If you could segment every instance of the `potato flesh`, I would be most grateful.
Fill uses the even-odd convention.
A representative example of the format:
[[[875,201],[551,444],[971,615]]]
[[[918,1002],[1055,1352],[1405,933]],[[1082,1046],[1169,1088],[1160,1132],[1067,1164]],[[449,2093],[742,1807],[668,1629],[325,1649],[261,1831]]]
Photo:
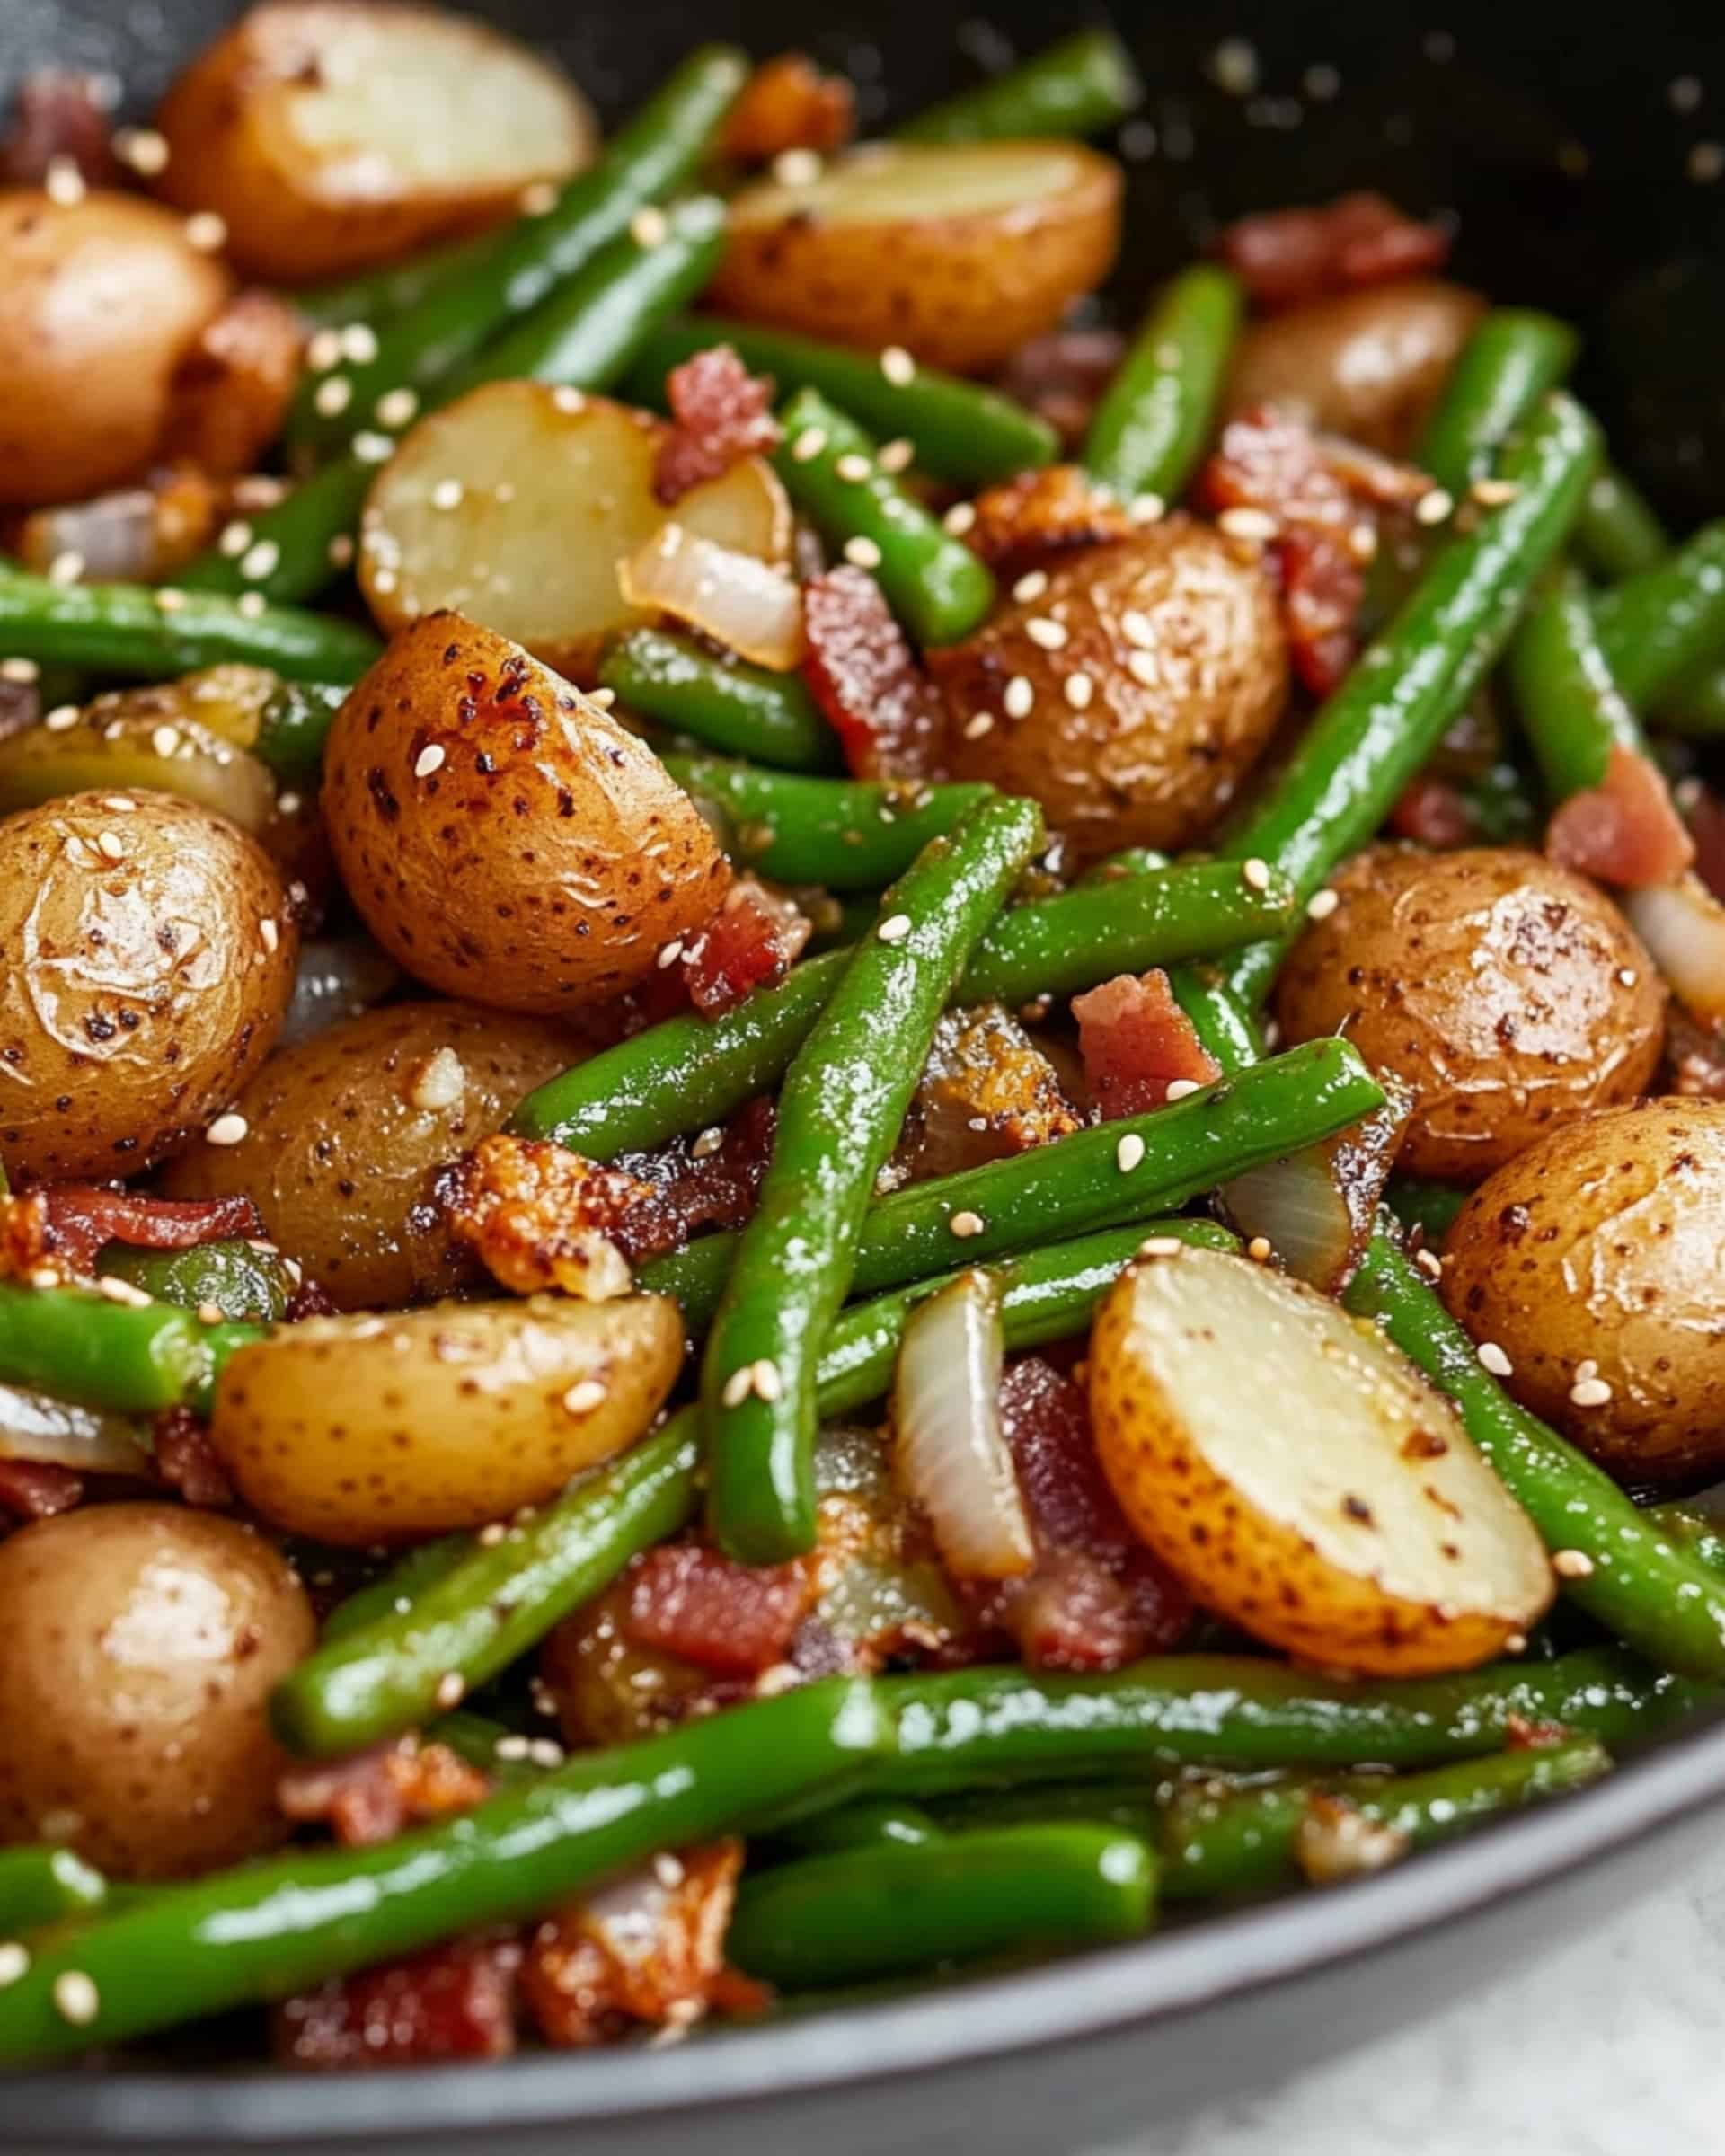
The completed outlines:
[[[1111,1293],[1092,1339],[1092,1395],[1101,1459],[1135,1531],[1185,1578],[1198,1598],[1270,1643],[1331,1666],[1378,1674],[1463,1668],[1490,1657],[1537,1617],[1552,1597],[1552,1573],[1535,1532],[1474,1449],[1455,1410],[1377,1337],[1316,1293],[1227,1252],[1197,1251],[1139,1265]]]
[[[733,206],[733,220],[739,225],[771,224],[791,217],[815,217],[835,225],[857,225],[999,215],[1031,218],[1038,204],[1069,189],[1079,164],[1071,146],[1045,141],[991,146],[983,152],[942,146],[867,146],[828,166],[819,178],[801,185],[765,182],[746,191]]]

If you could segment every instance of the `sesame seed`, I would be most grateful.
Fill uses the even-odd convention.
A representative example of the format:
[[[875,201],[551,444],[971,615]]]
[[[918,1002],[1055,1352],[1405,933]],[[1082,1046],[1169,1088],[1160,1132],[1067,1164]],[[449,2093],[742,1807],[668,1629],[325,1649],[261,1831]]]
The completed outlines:
[[[131,1283],[119,1277],[102,1277],[96,1281],[97,1292],[110,1301],[130,1307],[149,1307],[153,1302],[152,1296]]]
[[[1513,1365],[1505,1351],[1496,1342],[1487,1341],[1481,1344],[1477,1350],[1477,1357],[1482,1366],[1496,1377],[1506,1378],[1513,1374]]]
[[[1252,1260],[1262,1263],[1269,1260],[1272,1254],[1272,1245],[1268,1238],[1261,1234],[1252,1237],[1246,1246],[1246,1253]]]
[[[1178,1078],[1166,1082],[1165,1098],[1171,1103],[1201,1090],[1199,1082],[1188,1078]]]
[[[98,851],[110,862],[119,862],[126,859],[124,844],[116,833],[103,829],[94,841]]]
[[[1024,623],[1024,632],[1031,641],[1043,649],[1052,652],[1063,649],[1068,641],[1068,632],[1064,624],[1048,616],[1031,616]]]
[[[1165,1236],[1147,1236],[1137,1247],[1137,1255],[1154,1258],[1172,1257],[1181,1254],[1184,1247],[1179,1238]]]
[[[951,536],[963,536],[975,526],[978,513],[974,502],[966,500],[953,504],[945,513],[942,520],[944,530]]]
[[[977,713],[968,720],[962,730],[966,739],[979,739],[992,730],[995,723],[993,714],[985,711]]]
[[[755,1392],[761,1400],[769,1403],[778,1401],[782,1394],[782,1381],[780,1372],[775,1363],[767,1358],[760,1358],[753,1366],[752,1375]]]
[[[218,551],[225,556],[231,559],[243,555],[252,543],[253,535],[252,526],[243,519],[234,519],[226,524],[219,535],[217,542]]]
[[[354,557],[355,544],[352,534],[338,533],[330,539],[325,554],[333,567],[345,568],[350,565]]]
[[[552,402],[557,411],[570,416],[577,416],[586,411],[587,400],[584,391],[569,384],[558,384],[552,391]],[[500,499],[512,499],[513,488],[509,495],[498,494]]]
[[[1454,498],[1447,490],[1435,486],[1415,502],[1413,512],[1415,521],[1422,526],[1432,526],[1442,523],[1452,514],[1455,507]]]
[[[903,347],[894,345],[883,349],[880,357],[880,370],[888,380],[896,386],[907,386],[915,378],[916,370],[915,359]]]
[[[20,1980],[27,1972],[30,1966],[30,1956],[27,1948],[18,1941],[0,1942],[0,1987],[9,1985]]]
[[[65,2020],[77,2026],[86,2026],[95,2019],[100,2010],[100,1993],[93,1978],[85,1972],[67,1969],[55,1979],[52,1987],[52,1998],[56,2010]]]
[[[280,937],[279,925],[273,917],[266,916],[260,922],[260,939],[265,951],[273,957],[279,949]]]
[[[1349,535],[1349,548],[1356,561],[1363,564],[1370,563],[1376,559],[1379,547],[1378,534],[1370,523],[1362,522],[1351,526]]]
[[[51,1264],[38,1267],[31,1270],[28,1276],[29,1282],[32,1288],[43,1290],[58,1286],[61,1278],[58,1267]]]
[[[494,1757],[507,1763],[519,1763],[527,1761],[530,1741],[525,1735],[510,1734],[498,1738],[493,1748]]]
[[[1161,495],[1152,492],[1146,492],[1134,497],[1128,506],[1128,516],[1134,525],[1142,526],[1159,522],[1166,513],[1166,501]]]
[[[230,1146],[241,1143],[248,1134],[249,1127],[246,1118],[236,1111],[227,1111],[214,1120],[207,1129],[206,1135],[208,1143],[220,1146]]]
[[[721,1394],[722,1405],[727,1408],[738,1408],[754,1391],[754,1371],[752,1365],[745,1365],[730,1374],[726,1381]]]
[[[1636,984],[1639,977],[1636,969],[1625,967],[1618,970],[1616,976],[1620,985],[1627,988],[1632,988]]]
[[[896,474],[908,469],[914,462],[916,453],[914,442],[906,437],[895,437],[881,446],[876,455],[876,464],[882,472]]]
[[[459,1672],[448,1671],[440,1676],[435,1689],[434,1700],[437,1706],[447,1710],[457,1707],[465,1693],[465,1683]]]
[[[848,452],[837,457],[833,467],[836,474],[841,481],[850,483],[864,482],[871,476],[874,468],[867,456],[859,453]]]
[[[665,970],[676,963],[684,954],[684,944],[680,939],[674,939],[662,947],[657,955],[655,963],[658,969]]]
[[[376,464],[386,462],[394,453],[394,442],[389,435],[371,430],[364,430],[355,436],[350,446],[352,454],[363,463]]]
[[[911,932],[912,923],[907,914],[896,914],[880,923],[876,932],[880,941],[891,945],[904,941]]]
[[[790,444],[790,453],[794,462],[809,463],[819,455],[827,446],[827,437],[825,429],[816,427],[809,427],[800,431]]]
[[[1009,679],[1003,693],[1003,706],[1009,719],[1021,720],[1030,716],[1034,702],[1034,688],[1028,676],[1017,675]]]
[[[314,408],[320,416],[333,418],[340,415],[350,403],[353,393],[351,380],[344,376],[330,375],[318,384],[313,398]]]
[[[458,507],[463,498],[464,489],[460,480],[447,478],[434,484],[429,496],[431,506],[438,510],[450,510]]]
[[[84,557],[75,550],[68,549],[57,553],[49,564],[47,574],[49,581],[60,587],[68,587],[76,584],[84,575],[85,567]]]
[[[588,1378],[577,1382],[563,1394],[562,1404],[569,1412],[577,1415],[588,1414],[599,1406],[607,1396],[607,1387],[597,1378]]]
[[[1226,508],[1216,518],[1217,528],[1229,536],[1244,542],[1267,543],[1278,537],[1279,527],[1278,521],[1266,511],[1247,506]]]
[[[530,217],[544,216],[555,207],[559,190],[553,182],[541,180],[531,183],[523,189],[518,199],[518,207],[523,216]]]
[[[253,590],[242,593],[235,602],[236,611],[244,618],[254,620],[261,617],[267,610],[267,604],[263,593]]]
[[[1573,1405],[1583,1409],[1605,1406],[1613,1398],[1614,1389],[1609,1382],[1596,1376],[1589,1376],[1574,1383],[1568,1396]]]
[[[771,162],[772,177],[777,184],[789,188],[810,185],[819,179],[823,169],[822,160],[815,151],[807,147],[793,147],[783,151]]]
[[[1336,912],[1340,903],[1339,894],[1334,890],[1327,888],[1315,892],[1307,903],[1305,910],[1308,917],[1314,922],[1325,919]]]
[[[1261,893],[1268,890],[1270,880],[1270,871],[1268,864],[1261,857],[1251,857],[1243,862],[1241,872],[1243,879],[1248,887]]]
[[[691,1145],[691,1159],[704,1159],[720,1150],[723,1143],[724,1134],[721,1127],[711,1127],[699,1134]]]
[[[1593,1358],[1584,1358],[1577,1364],[1574,1373],[1575,1379],[1579,1381],[1593,1377],[1597,1374],[1597,1361]]]
[[[374,409],[376,417],[381,425],[394,429],[406,426],[417,413],[419,400],[417,394],[410,386],[397,386],[378,399]]]
[[[58,733],[68,730],[78,723],[81,715],[78,705],[66,703],[56,707],[49,711],[42,722],[48,731]]]
[[[630,224],[630,233],[636,244],[645,250],[660,246],[669,235],[670,228],[669,221],[663,210],[655,206],[648,205],[636,212]]]
[[[438,771],[446,761],[446,749],[440,745],[433,742],[421,750],[414,764],[414,777],[422,779],[429,776]]]
[[[965,1209],[954,1214],[949,1223],[951,1233],[960,1239],[969,1239],[982,1233],[986,1224],[982,1217],[973,1210]]]
[[[1592,1577],[1596,1568],[1593,1560],[1585,1551],[1569,1547],[1552,1553],[1552,1570],[1561,1577],[1571,1580],[1581,1580]]]
[[[481,1547],[497,1547],[503,1541],[508,1531],[504,1524],[499,1520],[488,1524],[480,1530],[477,1540]]]
[[[44,190],[53,203],[63,208],[74,206],[84,200],[87,190],[83,176],[75,162],[67,155],[55,155],[49,161],[43,181]]]
[[[1049,581],[1047,572],[1039,569],[1029,571],[1018,579],[1012,588],[1012,597],[1018,602],[1027,604],[1034,602],[1046,593]]]
[[[165,137],[154,128],[121,129],[113,138],[114,152],[120,161],[141,176],[156,177],[165,169],[170,158],[170,146]]]
[[[377,338],[370,325],[363,322],[357,322],[345,326],[339,333],[342,355],[354,366],[368,366],[377,358],[379,349]]]
[[[865,535],[857,535],[846,541],[843,549],[845,558],[853,564],[869,570],[878,568],[881,561],[881,550],[876,542]]]
[[[1414,1261],[1417,1268],[1429,1278],[1438,1281],[1442,1276],[1442,1265],[1436,1254],[1429,1250],[1422,1249],[1415,1253]]]
[[[226,1314],[220,1304],[210,1301],[205,1301],[197,1305],[194,1313],[200,1322],[208,1326],[222,1322]]]
[[[255,542],[241,558],[239,565],[242,576],[252,581],[260,581],[272,575],[279,565],[280,551],[279,544],[272,540],[265,539]]]
[[[339,364],[342,356],[342,343],[340,332],[332,328],[325,328],[314,332],[305,347],[305,358],[307,370],[315,374],[327,374]]]
[[[1149,650],[1139,649],[1129,653],[1126,661],[1127,670],[1133,679],[1144,687],[1154,687],[1160,683],[1160,667],[1155,654]]]
[[[607,711],[615,704],[616,692],[612,688],[601,686],[586,692],[587,701],[595,708],[602,711]]]
[[[563,1747],[554,1740],[547,1737],[531,1739],[528,1745],[528,1757],[531,1763],[543,1768],[553,1768],[562,1763],[566,1756]]]
[[[1518,482],[1488,476],[1474,480],[1470,490],[1473,499],[1483,507],[1503,506],[1516,499],[1521,491]]]
[[[1127,642],[1141,649],[1153,649],[1156,641],[1154,626],[1147,615],[1138,609],[1128,609],[1122,614],[1120,621],[1121,632]]]
[[[1083,672],[1075,672],[1066,676],[1063,685],[1065,698],[1069,706],[1075,711],[1083,711],[1088,708],[1092,699],[1094,685],[1092,676]]]
[[[1116,1151],[1117,1168],[1123,1173],[1130,1173],[1141,1163],[1145,1156],[1146,1148],[1144,1139],[1136,1133],[1127,1133],[1119,1139]]]
[[[171,614],[182,610],[188,603],[185,592],[176,588],[163,586],[155,588],[153,594],[153,601],[159,611]]]
[[[0,679],[15,684],[31,684],[39,680],[40,670],[39,663],[30,658],[14,657],[0,660]]]

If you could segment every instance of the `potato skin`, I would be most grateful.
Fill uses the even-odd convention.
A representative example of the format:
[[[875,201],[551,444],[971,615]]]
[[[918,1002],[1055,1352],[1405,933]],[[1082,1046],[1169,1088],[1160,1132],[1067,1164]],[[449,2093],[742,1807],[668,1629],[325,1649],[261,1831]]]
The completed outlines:
[[[953,777],[985,780],[1037,799],[1081,859],[1134,844],[1176,850],[1199,839],[1221,814],[1271,734],[1288,693],[1287,648],[1274,593],[1261,568],[1211,527],[1175,515],[1116,544],[1087,551],[1051,574],[1046,592],[1033,602],[1006,604],[969,640],[928,655],[948,711],[947,758]],[[1146,617],[1156,671],[1148,685],[1130,670],[1147,655],[1125,634],[1124,617],[1134,611]],[[1003,693],[1014,676],[1028,678],[1036,694],[1031,715],[1017,720],[1006,714]],[[1028,626],[1038,618],[1064,625],[1067,641],[1052,653],[1034,641]],[[1090,701],[1075,710],[1066,686],[1075,674],[1091,678]],[[977,738],[968,733],[970,720],[986,711],[995,726]]]
[[[292,993],[298,935],[279,875],[255,841],[202,807],[163,793],[69,795],[0,821],[0,1162],[13,1177],[130,1176],[191,1142],[234,1099],[271,1046]],[[103,841],[122,850],[118,861],[103,854]]]
[[[341,1021],[270,1057],[235,1104],[248,1123],[247,1135],[235,1146],[196,1146],[169,1167],[161,1187],[168,1196],[199,1199],[241,1193],[252,1197],[272,1238],[343,1311],[397,1306],[446,1295],[481,1276],[472,1256],[452,1240],[436,1201],[437,1173],[458,1154],[497,1130],[526,1092],[582,1058],[581,1045],[550,1021],[500,1014],[467,1003],[419,1002],[392,1004]],[[459,1084],[446,1082],[450,1054],[460,1065]],[[413,1095],[423,1085],[432,1104],[420,1106]]]
[[[1276,988],[1276,1014],[1289,1042],[1344,1031],[1374,1070],[1394,1072],[1415,1091],[1400,1165],[1417,1175],[1472,1183],[1500,1166],[1554,1123],[1638,1097],[1652,1076],[1661,1053],[1666,991],[1652,960],[1614,905],[1591,882],[1528,851],[1483,847],[1436,854],[1378,846],[1356,858],[1331,884],[1340,901],[1333,914],[1306,928],[1284,965]]]
[[[1225,401],[1228,414],[1267,402],[1289,408],[1320,427],[1393,456],[1411,452],[1439,396],[1452,366],[1485,307],[1478,295],[1440,280],[1407,279],[1305,305],[1251,324],[1241,338]]]
[[[615,995],[651,974],[661,949],[706,923],[727,891],[730,870],[704,821],[647,747],[508,640],[448,613],[427,615],[398,635],[348,699],[328,738],[322,802],[341,879],[375,937],[412,976],[448,994],[526,1013],[562,1013]],[[437,768],[419,771],[432,749]]]
[[[273,1524],[344,1547],[400,1542],[480,1525],[553,1497],[573,1475],[615,1454],[644,1431],[682,1366],[683,1324],[669,1298],[638,1294],[598,1304],[545,1294],[506,1303],[440,1304],[385,1318],[348,1316],[305,1320],[234,1356],[218,1381],[211,1423],[211,1444],[247,1503]],[[603,1390],[591,1405],[575,1389],[590,1380]]]
[[[0,190],[0,285],[7,298],[0,315],[0,504],[35,505],[81,499],[138,474],[156,453],[168,420],[176,371],[229,296],[232,279],[217,261],[188,243],[181,220],[170,211],[133,196],[93,190],[77,204],[58,205],[39,190]]]
[[[1612,1471],[1631,1483],[1662,1483],[1725,1468],[1725,1103],[1672,1096],[1602,1111],[1552,1130],[1496,1172],[1472,1195],[1449,1232],[1440,1293],[1475,1341],[1496,1341],[1513,1365],[1507,1390]],[[1571,1398],[1584,1361],[1611,1390],[1608,1400],[1583,1406]]]
[[[275,1806],[276,1780],[286,1762],[270,1733],[265,1707],[271,1689],[314,1645],[316,1626],[307,1595],[283,1558],[256,1530],[217,1515],[177,1505],[139,1502],[88,1507],[33,1524],[0,1542],[0,1590],[7,1613],[7,1651],[0,1660],[0,1843],[58,1839],[119,1879],[179,1877],[247,1860],[285,1839],[288,1823]]]

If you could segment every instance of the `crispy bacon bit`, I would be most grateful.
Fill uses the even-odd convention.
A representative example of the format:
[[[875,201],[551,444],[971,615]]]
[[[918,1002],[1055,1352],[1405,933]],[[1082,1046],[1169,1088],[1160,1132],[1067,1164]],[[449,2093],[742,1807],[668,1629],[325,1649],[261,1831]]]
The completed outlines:
[[[43,1202],[45,1254],[76,1271],[88,1272],[98,1252],[111,1241],[156,1250],[185,1250],[213,1241],[261,1237],[264,1225],[251,1198],[238,1195],[202,1201],[162,1199],[120,1188],[75,1183],[55,1183],[30,1194]]]
[[[648,1193],[631,1202],[611,1233],[633,1264],[682,1246],[701,1227],[739,1228],[753,1211],[762,1179],[772,1153],[777,1107],[772,1099],[763,1095],[744,1105],[721,1128],[716,1145],[702,1134],[680,1137],[652,1153],[624,1156],[615,1165],[636,1179]]]
[[[1221,1074],[1219,1066],[1204,1047],[1191,1022],[1174,999],[1166,972],[1155,968],[1141,976],[1120,975],[1073,1000],[1071,1009],[1079,1027],[1081,1054],[1095,1105],[1102,1121],[1148,1111],[1166,1102],[1170,1085],[1186,1082],[1206,1084]]]
[[[1438,270],[1447,260],[1451,237],[1439,225],[1414,221],[1381,195],[1364,191],[1347,194],[1327,206],[1295,208],[1249,216],[1224,228],[1216,252],[1242,280],[1254,304],[1274,312],[1327,296]]]
[[[1029,473],[985,490],[975,499],[976,518],[966,541],[1008,584],[1034,570],[1054,568],[1070,551],[1129,537],[1137,527],[1119,499],[1075,465],[1060,464]]]
[[[817,1583],[813,1569],[801,1560],[774,1567],[746,1567],[700,1543],[665,1544],[644,1554],[633,1571],[624,1633],[635,1645],[671,1653],[720,1675],[754,1675],[786,1658],[793,1634],[813,1602]]]
[[[1648,757],[1620,743],[1613,746],[1602,784],[1569,796],[1547,825],[1545,849],[1548,856],[1566,867],[1624,888],[1636,889],[1675,881],[1694,861],[1695,846],[1676,812],[1662,774]]]
[[[453,1940],[395,1962],[330,1981],[285,2001],[272,2018],[272,2048],[279,2061],[310,2069],[338,2070],[509,2055],[515,2048],[515,1994],[522,1952],[514,1940],[493,1938]]]
[[[1051,1063],[1014,1019],[997,1004],[945,1014],[937,1027],[927,1062],[890,1167],[895,1183],[957,1171],[1048,1143],[1081,1127]]]
[[[1473,817],[1465,798],[1457,788],[1438,778],[1422,775],[1409,783],[1389,817],[1389,827],[1397,835],[1432,850],[1451,850],[1469,844],[1473,835]]]
[[[75,1507],[84,1497],[84,1478],[70,1469],[49,1463],[0,1459],[0,1509],[22,1523],[46,1517]]]
[[[673,424],[660,441],[655,465],[655,490],[659,501],[671,504],[697,484],[719,478],[742,459],[771,451],[782,437],[772,413],[772,381],[751,374],[730,345],[721,345],[698,352],[671,371],[666,382]]]
[[[112,149],[110,116],[112,100],[101,75],[47,66],[25,75],[17,89],[14,113],[0,147],[0,182],[17,186],[40,187],[52,167],[69,163],[88,186],[105,187],[116,184],[120,172]]]
[[[252,469],[260,454],[279,435],[299,376],[303,331],[295,309],[274,293],[254,287],[239,293],[206,325],[172,376],[161,452],[165,457],[184,459],[208,473],[228,478]]]
[[[1686,802],[1686,820],[1695,850],[1694,870],[1713,897],[1725,903],[1725,804],[1709,787],[1698,786],[1692,800]]]
[[[754,990],[779,983],[812,934],[812,924],[791,900],[773,892],[753,878],[742,877],[734,882],[717,913],[687,945],[682,957],[682,969],[691,1002],[705,1018],[723,1014]]]
[[[928,775],[942,722],[940,698],[916,661],[877,583],[864,570],[846,563],[827,570],[803,587],[805,628],[809,649],[801,671],[812,694],[836,731],[852,774],[866,779],[919,778]]]
[[[847,144],[854,130],[854,99],[850,84],[844,77],[824,75],[806,54],[788,51],[757,66],[727,117],[720,145],[721,155],[745,164],[766,163],[786,150],[807,149],[826,155]]]
[[[1068,329],[1051,331],[1022,346],[997,379],[996,387],[1052,426],[1069,452],[1081,445],[1101,398],[1122,361],[1125,345],[1121,333],[1109,329]]]
[[[632,1205],[650,1195],[649,1187],[616,1169],[606,1168],[548,1142],[498,1135],[486,1139],[438,1176],[436,1196],[456,1239],[472,1247],[501,1286],[522,1294],[554,1288],[585,1300],[602,1301],[630,1292],[629,1267],[614,1234]]]
[[[490,1792],[490,1779],[446,1745],[408,1736],[342,1758],[292,1764],[280,1778],[277,1794],[282,1812],[295,1823],[328,1825],[339,1842],[347,1847],[367,1846],[393,1839],[409,1825],[471,1808]]]
[[[158,1474],[190,1505],[200,1508],[226,1509],[235,1503],[235,1493],[211,1442],[208,1422],[183,1404],[161,1412],[155,1419],[151,1448]]]

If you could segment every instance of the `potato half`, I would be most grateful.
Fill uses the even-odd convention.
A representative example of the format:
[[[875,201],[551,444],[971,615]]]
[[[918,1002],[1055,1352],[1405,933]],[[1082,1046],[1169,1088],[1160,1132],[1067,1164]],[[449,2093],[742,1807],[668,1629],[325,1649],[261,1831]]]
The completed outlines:
[[[344,1547],[410,1541],[482,1524],[549,1498],[576,1474],[613,1456],[645,1431],[682,1365],[683,1328],[675,1302],[641,1294],[595,1304],[545,1295],[518,1302],[439,1304],[407,1313],[305,1320],[233,1356],[218,1383],[211,1425],[212,1444],[247,1504],[275,1525]]]
[[[933,366],[975,373],[1000,367],[1022,343],[1056,325],[1073,300],[1098,286],[1112,265],[1119,241],[1120,174],[1112,161],[1075,143],[1013,141],[966,146],[868,146],[839,159],[807,184],[763,183],[745,190],[732,205],[729,249],[714,286],[717,305],[745,318],[868,348],[899,346]]]
[[[1187,1250],[1137,1265],[1113,1289],[1099,1314],[1091,1346],[1091,1395],[1099,1454],[1133,1528],[1207,1605],[1281,1648],[1337,1669],[1396,1675],[1464,1669],[1492,1657],[1535,1621],[1552,1598],[1553,1576],[1537,1535],[1475,1450],[1454,1409],[1377,1335],[1316,1292],[1228,1252]]]

